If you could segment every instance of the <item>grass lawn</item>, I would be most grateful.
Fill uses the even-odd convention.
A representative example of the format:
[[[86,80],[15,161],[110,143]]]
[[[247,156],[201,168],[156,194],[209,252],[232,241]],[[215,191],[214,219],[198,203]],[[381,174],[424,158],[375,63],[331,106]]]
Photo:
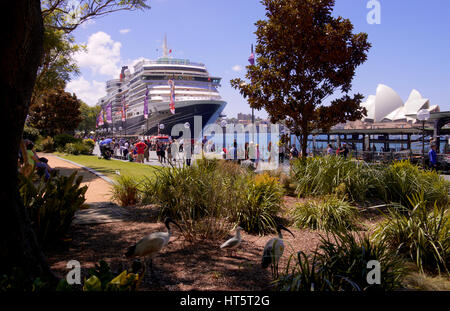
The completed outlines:
[[[92,155],[72,155],[68,154],[54,153],[60,157],[74,162],[93,169],[103,174],[112,179],[118,177],[115,171],[119,171],[121,175],[125,175],[135,177],[138,179],[140,179],[145,176],[149,176],[153,175],[155,168],[154,166],[146,165],[138,163],[130,162],[126,162],[115,160],[110,160],[100,159],[96,156]]]

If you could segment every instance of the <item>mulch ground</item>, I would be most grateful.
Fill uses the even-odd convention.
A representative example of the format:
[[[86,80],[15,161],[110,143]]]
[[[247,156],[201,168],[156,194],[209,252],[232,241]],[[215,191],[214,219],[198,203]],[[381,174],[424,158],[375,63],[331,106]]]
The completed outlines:
[[[261,236],[242,233],[242,242],[235,257],[230,257],[218,247],[225,241],[204,241],[192,244],[185,241],[176,227],[172,226],[174,231],[168,246],[153,260],[154,274],[147,273],[141,285],[140,290],[229,290],[249,291],[266,290],[270,289],[271,277],[270,269],[265,270],[261,268],[261,258],[265,243],[275,235]],[[105,260],[113,270],[121,271],[126,268],[129,272],[133,261],[123,256],[127,249],[145,235],[153,232],[166,230],[164,224],[157,222],[158,210],[157,206],[143,206],[139,207],[126,207],[130,214],[125,221],[104,224],[90,225],[72,225],[69,234],[70,240],[63,245],[45,252],[53,270],[62,277],[67,273],[66,264],[69,260],[76,259],[82,264],[82,280],[87,274],[87,270],[92,267],[101,260]],[[288,227],[294,233],[295,239],[288,233],[284,234],[286,248],[280,264],[281,269],[286,266],[290,254],[302,251],[308,254],[316,249],[322,232],[318,231],[302,230]],[[285,205],[288,209],[302,200],[290,197],[285,197]],[[378,219],[368,217],[367,223],[369,226]],[[235,232],[229,232],[231,237]]]

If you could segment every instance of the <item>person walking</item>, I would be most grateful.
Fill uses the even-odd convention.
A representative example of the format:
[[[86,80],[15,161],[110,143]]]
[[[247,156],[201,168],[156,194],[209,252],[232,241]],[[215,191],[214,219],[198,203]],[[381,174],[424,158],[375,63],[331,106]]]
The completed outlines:
[[[278,149],[279,155],[279,163],[282,164],[284,163],[285,153],[285,144],[283,142],[279,141],[279,151]]]
[[[161,142],[157,141],[156,144],[156,152],[158,159],[159,162],[162,163],[161,148]]]
[[[167,150],[167,158],[168,164],[172,165],[172,157],[173,159],[172,150],[172,142],[169,142]]]
[[[340,150],[340,154],[343,155],[344,159],[348,159],[347,158],[349,152],[349,149],[347,148],[347,144],[345,143],[344,142],[342,150]]]
[[[327,148],[327,155],[333,155],[333,149],[330,143],[329,145],[328,143]]]
[[[437,168],[437,163],[438,165],[437,158],[437,153],[436,151],[437,147],[435,143],[432,143],[430,147],[430,149],[428,153],[429,159],[429,165],[430,169],[432,169],[436,170]]]
[[[162,163],[166,163],[166,147],[165,143],[162,143],[160,149],[161,159]]]
[[[291,155],[291,159],[293,159],[298,158],[299,154],[299,153],[296,147],[296,143],[295,145],[294,143],[290,151]]]
[[[143,141],[139,141],[135,146],[137,155],[137,162],[140,163],[144,163],[144,154],[147,147],[147,146]]]
[[[150,142],[147,140],[146,140],[143,142],[147,145],[146,146],[144,153],[144,158],[146,162],[149,162],[149,158],[150,146]]]

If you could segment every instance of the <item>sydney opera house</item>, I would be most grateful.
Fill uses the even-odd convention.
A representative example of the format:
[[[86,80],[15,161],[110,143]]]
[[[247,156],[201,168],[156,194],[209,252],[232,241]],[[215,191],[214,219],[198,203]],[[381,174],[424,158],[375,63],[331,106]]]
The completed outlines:
[[[360,105],[367,109],[367,115],[362,120],[363,122],[376,123],[383,123],[387,122],[392,123],[401,123],[405,122],[410,123],[415,123],[416,119],[409,116],[416,115],[419,110],[426,109],[432,112],[439,112],[439,106],[435,105],[430,105],[429,99],[425,98],[415,89],[411,91],[408,99],[404,102],[398,94],[391,88],[380,83],[377,88],[376,95],[370,95],[365,102]]]

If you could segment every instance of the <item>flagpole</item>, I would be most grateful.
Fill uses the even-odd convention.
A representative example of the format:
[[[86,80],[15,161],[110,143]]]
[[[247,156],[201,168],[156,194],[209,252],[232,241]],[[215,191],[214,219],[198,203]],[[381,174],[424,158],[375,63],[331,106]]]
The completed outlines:
[[[254,113],[254,109],[252,106],[252,141],[255,142],[254,140],[255,124]],[[253,44],[251,44],[251,54],[248,60],[251,65],[254,65],[254,59],[253,48]]]

